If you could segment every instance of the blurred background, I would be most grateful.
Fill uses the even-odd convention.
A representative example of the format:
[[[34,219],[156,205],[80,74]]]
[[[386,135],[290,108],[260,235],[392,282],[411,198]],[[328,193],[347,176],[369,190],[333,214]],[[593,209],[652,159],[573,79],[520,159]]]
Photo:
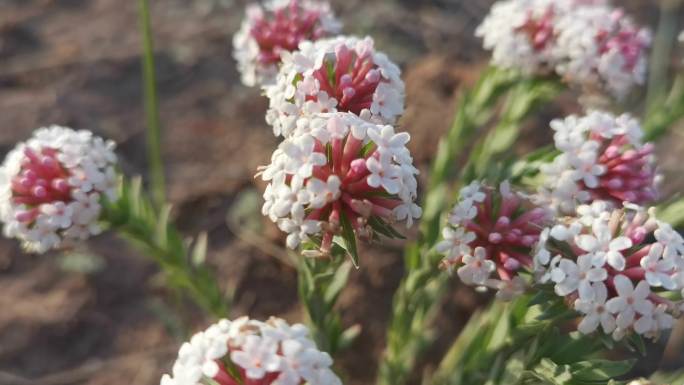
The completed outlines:
[[[188,236],[206,230],[210,237],[209,261],[224,288],[236,296],[230,316],[248,315],[262,319],[274,314],[294,322],[302,319],[296,291],[296,271],[283,262],[282,238],[277,229],[259,215],[262,187],[252,178],[258,165],[266,164],[277,143],[264,119],[267,103],[258,90],[242,87],[231,54],[231,36],[239,27],[247,0],[151,0],[169,194],[179,226]],[[44,256],[24,255],[15,241],[0,240],[0,385],[134,384],[145,385],[158,384],[161,374],[168,370],[187,331],[203,329],[207,323],[198,310],[165,291],[155,265],[112,235],[104,235],[69,253]],[[137,1],[126,0],[0,0],[0,152],[2,156],[39,126],[55,124],[88,129],[117,142],[123,169],[130,175],[145,173],[144,128]],[[488,60],[473,32],[491,4],[491,0],[336,0],[331,3],[345,24],[345,33],[373,36],[377,46],[402,66],[407,87],[407,111],[399,125],[412,135],[411,147],[418,166],[425,171],[441,134],[449,128],[460,88],[472,84]],[[403,273],[400,242],[380,248],[363,244],[362,268],[354,272],[339,304],[346,325],[361,324],[364,331],[353,347],[338,360],[347,384],[370,384],[374,381],[377,357],[381,354],[392,295]],[[419,384],[420,372],[432,368],[472,312],[489,299],[455,283],[436,322],[439,335],[411,381]],[[665,195],[683,191],[681,156],[684,149],[683,130],[674,128],[657,151],[665,178]],[[514,151],[522,152],[550,139],[548,120],[579,110],[570,94],[528,124],[522,141]],[[639,365],[645,374],[660,366],[675,367],[684,362],[684,329],[677,328],[663,358],[657,352]],[[658,19],[658,2],[653,0],[619,1],[641,22],[655,27]]]

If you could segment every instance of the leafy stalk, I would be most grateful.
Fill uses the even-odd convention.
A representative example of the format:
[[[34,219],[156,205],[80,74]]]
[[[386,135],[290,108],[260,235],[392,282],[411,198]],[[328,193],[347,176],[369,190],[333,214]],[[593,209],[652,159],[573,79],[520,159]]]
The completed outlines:
[[[649,74],[646,104],[647,109],[651,110],[656,107],[663,99],[667,92],[667,88],[670,79],[669,72],[672,53],[675,47],[678,30],[678,23],[679,11],[681,0],[674,1],[662,1],[660,4],[660,13],[657,28],[653,42],[649,64]]]
[[[454,343],[429,383],[437,385],[487,384],[492,385],[517,384],[582,385],[619,384],[611,379],[628,373],[635,361],[611,361],[602,359],[602,353],[613,347],[614,343],[609,337],[588,337],[576,332],[569,334],[561,330],[562,324],[577,315],[567,308],[562,299],[548,289],[533,295],[522,296],[510,303],[495,302],[485,311],[474,315]],[[633,349],[642,349],[641,339],[633,338],[623,345]]]
[[[304,305],[313,337],[320,349],[333,355],[349,346],[361,330],[355,326],[344,331],[341,319],[334,307],[342,290],[346,285],[353,266],[351,261],[345,259],[345,253],[335,246],[333,259],[325,260],[310,258],[301,258],[298,269],[298,277],[299,295]]]
[[[214,276],[204,265],[207,243],[206,236],[200,236],[194,243],[194,248],[190,248],[176,228],[169,222],[170,206],[157,210],[149,198],[144,195],[140,178],[134,178],[131,182],[122,181],[120,188],[120,198],[115,202],[105,202],[103,218],[110,227],[146,254],[154,259],[163,271],[170,286],[184,293],[211,316],[218,318],[227,316],[229,301],[223,294]]]
[[[521,79],[515,72],[490,67],[483,74],[474,88],[464,93],[460,99],[452,126],[446,135],[440,142],[430,172],[430,180],[428,184],[423,204],[424,211],[421,220],[421,243],[430,245],[436,241],[439,235],[440,218],[447,204],[445,199],[450,182],[456,178],[457,171],[456,162],[467,147],[478,133],[478,129],[487,123],[495,116],[497,103],[502,95]]]
[[[674,81],[671,90],[664,100],[662,99],[647,113],[644,122],[645,139],[651,141],[663,135],[675,123],[684,118],[684,74],[680,74]]]
[[[684,198],[680,198],[678,199],[662,205],[657,208],[657,218],[671,225],[672,227],[677,228],[684,226]]]
[[[520,135],[522,121],[540,106],[555,98],[564,88],[556,79],[544,79],[530,78],[521,81],[506,95],[506,103],[496,125],[483,140],[478,143],[472,151],[462,179],[462,183],[466,184],[474,180],[487,178],[499,181],[507,176],[492,162],[502,155],[510,151]],[[508,158],[512,158],[509,154]]]
[[[154,55],[153,39],[150,16],[149,0],[139,0],[139,16],[143,45],[143,56],[142,63],[143,71],[145,110],[146,110],[146,135],[147,151],[149,172],[153,201],[157,208],[161,208],[165,201],[165,177],[164,166],[162,157],[161,136],[161,128],[158,103],[158,97]]]
[[[442,297],[447,285],[448,276],[439,271],[438,265],[441,256],[432,250],[439,238],[442,217],[447,211],[449,186],[457,177],[457,161],[459,153],[467,148],[478,133],[479,129],[495,116],[498,103],[502,96],[510,92],[509,101],[504,108],[501,121],[485,140],[484,145],[496,145],[490,150],[477,152],[478,160],[471,157],[469,164],[488,164],[491,159],[505,151],[510,143],[518,136],[520,123],[540,104],[556,95],[559,89],[554,81],[523,80],[518,86],[519,77],[514,73],[490,68],[473,89],[462,96],[452,128],[442,140],[432,167],[431,177],[425,199],[420,238],[418,243],[408,246],[405,256],[406,274],[395,294],[393,305],[393,312],[387,335],[387,346],[380,365],[377,383],[381,385],[399,385],[405,383],[419,356],[432,339],[429,326],[435,306]],[[478,177],[486,172],[486,168],[475,167],[466,175],[461,175],[461,179]]]

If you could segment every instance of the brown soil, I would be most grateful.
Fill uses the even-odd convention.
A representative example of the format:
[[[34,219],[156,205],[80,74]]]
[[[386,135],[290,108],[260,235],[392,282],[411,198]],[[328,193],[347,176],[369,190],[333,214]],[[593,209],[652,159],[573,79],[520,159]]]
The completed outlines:
[[[277,258],[283,251],[268,244],[283,244],[278,231],[261,219],[251,221],[259,236],[227,227],[225,214],[239,202],[241,214],[256,208],[246,204],[261,187],[252,178],[257,166],[266,162],[277,142],[262,118],[267,104],[257,91],[242,87],[230,55],[230,38],[239,25],[246,1],[224,0],[152,0],[170,199],[174,202],[179,225],[188,235],[207,230],[211,239],[209,257],[224,287],[236,293],[232,316],[247,314],[260,319],[274,314],[293,321],[301,319],[301,310],[296,298],[296,272]],[[194,331],[207,325],[200,312],[164,290],[155,265],[111,235],[104,235],[68,255],[33,256],[22,254],[15,241],[0,241],[0,385],[133,384],[156,385],[162,372],[168,371],[187,326]],[[90,129],[118,142],[122,166],[128,174],[144,173],[144,118],[141,106],[140,49],[135,1],[107,0],[1,0],[0,13],[0,154],[9,150],[16,141],[26,138],[34,128],[52,123]],[[400,125],[413,134],[411,144],[418,165],[425,171],[440,135],[448,129],[460,88],[473,82],[485,58],[472,34],[491,1],[342,0],[333,2],[351,34],[368,34],[404,68],[408,91],[408,110]],[[364,330],[356,345],[339,360],[348,384],[371,384],[375,375],[375,363],[382,349],[392,295],[402,275],[401,246],[396,244],[383,248],[365,247],[362,269],[355,271],[339,305],[346,325],[361,324]],[[487,300],[455,285],[437,322],[441,334],[423,366],[431,368],[473,310]],[[632,1],[645,21],[655,20],[651,2]],[[567,109],[558,105],[544,114],[532,128],[544,133],[543,122]],[[666,166],[671,174],[682,170],[675,160]],[[667,146],[682,149],[682,137]]]

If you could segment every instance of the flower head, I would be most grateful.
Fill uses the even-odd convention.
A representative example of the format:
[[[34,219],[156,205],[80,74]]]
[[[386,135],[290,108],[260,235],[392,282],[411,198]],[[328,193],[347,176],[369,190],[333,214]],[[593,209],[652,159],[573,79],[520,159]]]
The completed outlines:
[[[552,163],[542,166],[541,170],[545,178],[545,185],[540,195],[557,210],[566,214],[573,214],[577,204],[597,200],[605,201],[617,207],[624,202],[643,204],[654,200],[657,196],[657,178],[653,158],[653,145],[641,143],[642,132],[639,122],[627,115],[616,116],[605,112],[594,111],[583,117],[571,116],[563,120],[555,120],[550,124],[553,129],[556,148],[561,152]]]
[[[368,238],[375,233],[387,234],[394,222],[405,221],[409,227],[421,214],[421,209],[415,204],[417,184],[415,176],[419,171],[412,166],[412,159],[406,146],[410,138],[407,133],[396,133],[392,127],[372,124],[350,113],[317,114],[308,120],[307,129],[309,133],[285,139],[273,155],[271,164],[261,168],[260,175],[269,184],[264,195],[265,201],[263,213],[271,218],[284,231],[288,233],[287,245],[293,249],[303,241],[320,237],[322,253],[329,253],[334,235],[348,234],[353,231],[357,236]]]
[[[508,0],[495,3],[488,15],[476,31],[476,35],[484,39],[484,48],[492,51],[492,63],[502,68],[518,70],[526,74],[546,74],[554,71],[566,82],[593,94],[608,94],[622,100],[637,85],[644,85],[648,58],[647,52],[651,42],[651,33],[646,29],[637,27],[634,23],[622,10],[611,7],[604,0]]]
[[[535,261],[538,270],[537,277],[540,282],[552,284],[557,295],[564,297],[572,307],[584,316],[578,327],[579,331],[585,334],[593,333],[599,326],[617,340],[632,331],[645,336],[654,338],[663,330],[671,327],[673,315],[678,313],[680,305],[670,301],[668,292],[684,289],[684,281],[680,280],[684,266],[684,238],[669,232],[671,228],[637,206],[629,205],[621,209],[610,210],[604,202],[595,202],[592,207],[580,206],[576,217],[567,217],[545,232],[549,235],[540,242]],[[666,254],[666,247],[673,251]]]
[[[393,124],[404,111],[404,84],[400,77],[400,69],[382,53],[375,50],[373,40],[368,37],[362,39],[344,36],[315,42],[304,41],[299,46],[299,50],[285,56],[275,84],[265,87],[266,94],[271,102],[266,121],[273,126],[274,134],[286,137],[306,133],[310,127],[305,118],[317,113],[342,112],[352,113],[379,124]],[[305,122],[298,122],[304,116]]]
[[[309,40],[313,41],[323,38],[333,36],[339,32],[341,25],[332,12],[328,3],[320,1],[306,0],[267,0],[264,5],[252,4],[248,6],[245,18],[240,29],[233,38],[234,56],[237,61],[243,84],[250,86],[268,84],[274,81],[284,53],[296,50],[300,42]]]
[[[636,26],[630,17],[625,14],[623,10],[604,5],[580,7],[558,20],[556,52],[556,70],[568,83],[580,85],[586,90],[609,94],[622,100],[635,86],[645,84],[648,60],[648,52],[651,42],[650,30]]]
[[[437,250],[445,255],[442,265],[449,270],[456,268],[460,278],[466,284],[491,288],[499,291],[500,296],[507,298],[514,296],[506,291],[514,290],[518,294],[524,291],[524,284],[518,273],[526,269],[533,270],[532,249],[539,240],[541,232],[550,218],[546,210],[535,206],[522,194],[512,192],[507,182],[502,183],[499,190],[483,186],[478,181],[462,189],[460,199],[450,214],[447,225],[443,231],[444,240],[436,246]]]
[[[299,323],[291,326],[281,319],[273,318],[264,323],[244,317],[234,321],[222,320],[205,330],[194,335],[189,342],[184,343],[181,347],[171,375],[164,375],[161,380],[161,385],[202,385],[206,384],[235,385],[247,383],[257,385],[299,385],[305,383],[313,385],[339,385],[342,381],[331,371],[332,359],[327,353],[319,351],[309,336],[308,329]]]
[[[496,2],[488,15],[476,31],[476,36],[483,38],[484,49],[492,50],[492,63],[500,67],[521,70],[529,74],[547,72],[554,69],[554,49],[557,32],[556,27],[559,17],[566,13],[568,6],[567,1],[547,0],[509,0]]]
[[[117,179],[115,171],[116,159],[113,142],[104,140],[85,130],[77,131],[65,127],[54,126],[35,130],[33,137],[26,142],[18,144],[7,156],[0,169],[0,219],[4,224],[5,236],[18,238],[28,251],[41,253],[64,246],[73,241],[86,238],[101,232],[98,223],[101,210],[100,200],[103,196],[110,200],[116,199],[117,189]]]

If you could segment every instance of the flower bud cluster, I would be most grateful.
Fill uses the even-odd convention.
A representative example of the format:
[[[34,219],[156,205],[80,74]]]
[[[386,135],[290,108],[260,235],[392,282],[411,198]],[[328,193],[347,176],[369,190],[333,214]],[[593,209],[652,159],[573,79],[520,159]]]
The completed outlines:
[[[411,137],[406,133],[396,133],[390,125],[377,125],[366,121],[351,113],[339,113],[317,114],[309,119],[300,119],[299,124],[307,123],[303,128],[307,133],[285,139],[274,153],[270,165],[261,168],[260,173],[262,179],[269,182],[264,194],[265,203],[262,212],[288,234],[287,245],[295,249],[301,242],[320,237],[321,252],[326,255],[330,252],[334,236],[350,231],[363,238],[370,238],[376,233],[382,234],[387,227],[398,221],[405,221],[408,227],[420,216],[421,210],[415,203],[418,171],[412,164],[412,159],[406,145]]]
[[[613,7],[602,1],[548,0],[508,0],[495,3],[489,15],[475,33],[484,39],[484,47],[492,52],[492,63],[500,67],[518,69],[527,74],[545,74],[554,72],[568,83],[591,93],[607,94],[619,99],[625,98],[634,87],[645,84],[648,58],[647,52],[651,43],[651,34],[647,29],[638,27],[621,9]]]
[[[261,5],[257,3],[251,4],[247,7],[246,16],[239,31],[233,37],[233,54],[236,60],[243,82],[246,86],[252,86],[268,84],[273,82],[278,71],[282,56],[297,49],[300,42],[309,40],[314,41],[319,39],[336,35],[341,30],[341,24],[335,17],[328,3],[311,0],[270,0]]]
[[[643,132],[638,121],[628,115],[616,116],[607,112],[593,111],[584,116],[570,116],[562,120],[555,120],[550,124],[553,130],[555,146],[561,153],[552,162],[541,167],[545,183],[539,196],[560,213],[573,215],[577,204],[587,203],[600,200],[619,208],[624,201],[642,205],[657,199],[657,185],[658,179],[654,165],[653,144],[642,144]]]
[[[362,39],[354,37],[341,36],[336,38],[316,41],[305,41],[300,44],[299,50],[285,56],[275,84],[264,88],[270,104],[266,117],[268,123],[273,125],[274,135],[288,137],[306,133],[307,124],[301,125],[298,120],[317,113],[340,112],[349,112],[379,124],[394,124],[404,110],[404,84],[400,77],[400,69],[383,54],[375,49],[373,40],[369,37]]]
[[[596,202],[591,205],[579,206],[575,217],[565,218],[554,226],[544,230],[535,258],[538,282],[552,284],[556,294],[565,298],[569,305],[584,316],[577,329],[584,334],[592,333],[600,327],[604,333],[611,334],[617,340],[632,332],[655,339],[662,331],[672,328],[674,316],[679,316],[682,305],[668,299],[684,290],[684,239],[667,224],[654,219],[653,210],[646,211],[638,206],[628,204],[623,208],[611,210],[605,202]]]
[[[223,319],[202,332],[197,333],[187,342],[182,345],[172,369],[172,375],[165,374],[161,380],[161,385],[238,385],[242,384],[259,385],[341,385],[341,380],[331,371],[332,359],[328,354],[319,350],[311,339],[307,328],[300,324],[290,325],[282,319],[272,318],[264,323],[244,317],[233,321]]]
[[[501,299],[510,299],[522,293],[527,286],[520,273],[531,271],[533,266],[533,250],[538,241],[542,229],[550,223],[551,215],[546,209],[534,205],[525,195],[511,191],[509,183],[505,182],[497,189],[484,186],[477,181],[461,190],[460,199],[448,217],[448,224],[443,230],[443,241],[436,245],[437,252],[445,254],[442,265],[449,270],[456,268],[458,275],[465,284],[495,289]]]
[[[32,138],[26,142],[18,144],[7,156],[0,169],[0,219],[4,224],[4,236],[18,238],[28,251],[41,253],[68,245],[76,240],[83,240],[102,231],[99,225],[102,198],[115,200],[117,195],[116,157],[113,142],[104,140],[85,130],[77,131],[64,127],[53,126],[36,130]]]

